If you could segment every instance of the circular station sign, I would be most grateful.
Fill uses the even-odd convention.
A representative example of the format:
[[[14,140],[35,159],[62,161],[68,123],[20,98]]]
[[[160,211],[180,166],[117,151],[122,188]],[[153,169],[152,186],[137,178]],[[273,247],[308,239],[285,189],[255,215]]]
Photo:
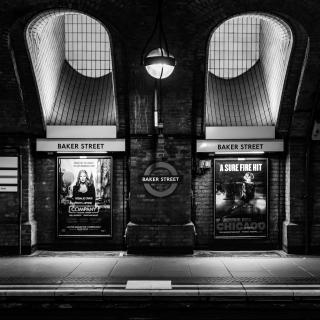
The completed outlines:
[[[164,162],[157,162],[149,166],[148,166],[144,173],[144,175],[140,178],[147,192],[153,196],[161,198],[171,195],[176,189],[178,185],[181,181],[182,177],[178,175],[176,170],[173,166],[168,163]]]

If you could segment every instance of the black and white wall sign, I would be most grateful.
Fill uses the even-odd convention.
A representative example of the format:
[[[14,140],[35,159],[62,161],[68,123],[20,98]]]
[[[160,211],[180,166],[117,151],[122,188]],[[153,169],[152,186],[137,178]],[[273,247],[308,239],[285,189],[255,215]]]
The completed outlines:
[[[170,164],[166,162],[157,162],[149,166],[148,166],[144,173],[144,174],[141,178],[141,182],[142,182],[147,192],[151,195],[159,198],[166,197],[170,195],[175,191],[182,179],[178,174],[175,168]]]
[[[18,157],[0,157],[0,192],[18,192]]]

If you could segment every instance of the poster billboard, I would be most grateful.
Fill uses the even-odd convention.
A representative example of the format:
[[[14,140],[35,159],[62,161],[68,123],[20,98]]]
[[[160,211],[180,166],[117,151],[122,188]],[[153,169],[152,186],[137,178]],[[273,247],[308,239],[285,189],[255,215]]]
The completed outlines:
[[[74,236],[95,237],[110,237],[112,233],[112,157],[80,157],[75,156],[73,157],[57,157],[57,183],[58,187],[57,208],[57,233],[59,237],[70,237]]]
[[[268,160],[264,158],[248,158],[244,159],[238,158],[229,158],[227,159],[215,159],[215,164],[214,168],[215,172],[214,185],[215,195],[214,218],[214,230],[215,238],[233,238],[256,237],[267,237],[268,233]]]

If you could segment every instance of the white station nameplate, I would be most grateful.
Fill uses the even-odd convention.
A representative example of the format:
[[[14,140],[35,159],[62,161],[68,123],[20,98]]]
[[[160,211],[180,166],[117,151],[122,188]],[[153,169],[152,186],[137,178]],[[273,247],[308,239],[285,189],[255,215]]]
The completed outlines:
[[[94,153],[117,152],[121,152],[125,151],[125,140],[123,139],[75,139],[37,139],[36,149],[37,151],[48,152],[71,153]]]
[[[197,140],[197,152],[227,153],[233,154],[240,153],[245,153],[268,152],[283,152],[284,148],[283,140],[270,140],[272,141],[264,140],[246,140],[242,141],[228,140]]]

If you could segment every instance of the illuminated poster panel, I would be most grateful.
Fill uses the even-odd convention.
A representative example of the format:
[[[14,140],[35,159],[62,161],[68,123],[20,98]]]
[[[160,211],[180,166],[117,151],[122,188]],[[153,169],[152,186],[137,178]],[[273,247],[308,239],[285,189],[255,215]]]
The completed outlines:
[[[214,227],[215,238],[233,238],[256,237],[267,237],[268,233],[268,164],[267,159],[262,158],[260,159],[255,158],[239,159],[229,158],[227,159],[215,159],[215,171],[214,188],[215,192]]]
[[[111,188],[112,184],[112,157],[75,157],[58,157],[57,163],[58,196],[57,203],[58,212],[57,215],[57,228],[58,236],[62,237],[66,236],[70,237],[74,236],[89,237],[107,237],[112,235],[112,192]]]

